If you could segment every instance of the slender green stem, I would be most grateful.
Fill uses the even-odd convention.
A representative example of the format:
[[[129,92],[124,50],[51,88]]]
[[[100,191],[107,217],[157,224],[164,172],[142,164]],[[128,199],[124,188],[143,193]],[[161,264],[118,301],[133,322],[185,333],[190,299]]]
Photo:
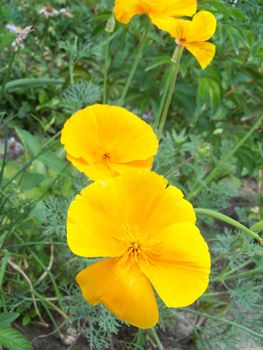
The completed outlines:
[[[169,90],[170,82],[174,73],[175,66],[173,63],[171,71],[169,75],[168,79],[166,79],[164,88],[160,105],[159,106],[159,107],[156,119],[155,120],[155,126],[157,129],[161,116],[162,112],[164,108],[165,100],[166,102],[168,92]]]
[[[104,70],[103,87],[103,104],[106,104],[108,99],[107,91],[108,73],[109,63],[110,59],[109,52],[110,34],[111,33],[107,33],[107,37],[105,47],[105,55]]]
[[[7,265],[9,258],[10,255],[8,250],[3,250],[3,257],[1,262],[0,273],[0,296],[2,300],[2,306],[5,312],[7,311],[7,309],[5,301],[3,289],[3,285],[4,277]]]
[[[158,139],[160,139],[162,134],[163,129],[166,121],[167,116],[171,102],[174,91],[177,78],[180,67],[180,63],[183,51],[183,46],[178,45],[175,50],[172,60],[174,65],[173,72],[170,82],[169,89],[164,107],[161,118],[158,130]]]
[[[262,115],[246,134],[237,144],[234,148],[227,153],[217,164],[214,168],[208,175],[201,184],[196,187],[188,197],[189,201],[190,200],[194,197],[207,185],[219,174],[221,170],[224,166],[231,158],[237,151],[247,140],[253,133],[261,124],[263,120],[263,115]]]
[[[70,58],[69,61],[69,74],[70,84],[73,85],[74,83],[74,62],[72,58]]]
[[[151,328],[151,332],[153,336],[156,343],[158,349],[160,350],[164,350],[164,348],[159,338],[155,328]]]
[[[7,81],[9,78],[14,61],[17,53],[18,53],[19,49],[15,50],[13,50],[13,52],[10,58],[7,70],[4,76],[4,77],[0,93],[0,100],[1,100],[4,94],[5,90],[5,88]]]
[[[226,223],[241,230],[247,234],[251,237],[257,240],[262,244],[263,244],[263,241],[259,235],[253,231],[237,221],[225,215],[213,210],[200,208],[195,208],[195,211],[197,214],[209,216]]]
[[[1,185],[4,173],[5,166],[7,161],[7,156],[8,140],[8,136],[7,127],[5,124],[4,129],[5,138],[4,143],[4,152],[3,156],[2,163],[0,171],[0,187]]]
[[[121,97],[119,101],[119,105],[123,105],[124,102],[128,91],[136,71],[137,67],[142,56],[143,51],[147,42],[149,30],[150,30],[151,23],[148,19],[145,31],[142,38],[139,46],[137,55],[135,59],[128,78],[122,93]]]
[[[198,310],[193,310],[189,308],[184,308],[184,312],[187,312],[211,319],[212,319],[226,323],[238,328],[239,328],[257,337],[262,338],[263,338],[263,334],[257,332],[252,329],[251,329],[233,321],[231,321],[227,319],[216,316],[213,316],[206,313],[197,311]]]

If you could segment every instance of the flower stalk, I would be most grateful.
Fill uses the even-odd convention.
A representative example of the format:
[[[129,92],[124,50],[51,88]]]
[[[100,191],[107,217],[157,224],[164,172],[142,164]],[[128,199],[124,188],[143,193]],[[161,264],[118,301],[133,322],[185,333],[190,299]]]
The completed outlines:
[[[175,50],[171,60],[172,60],[173,64],[173,72],[170,83],[169,88],[169,89],[164,107],[161,118],[158,130],[158,139],[160,139],[162,134],[163,129],[166,121],[169,109],[174,91],[176,82],[180,67],[180,63],[182,55],[184,49],[182,45],[178,45]],[[165,91],[164,94],[166,93]]]
[[[8,66],[6,72],[4,76],[2,85],[0,93],[0,101],[4,95],[5,92],[5,88],[11,72],[15,59],[16,56],[19,50],[19,47],[17,50],[13,50],[13,52],[10,58]]]
[[[199,208],[195,208],[195,210],[196,214],[205,215],[221,221],[226,223],[236,228],[241,230],[254,239],[255,239],[261,243],[262,245],[263,243],[263,239],[255,232],[245,226],[239,222],[235,220],[230,217],[220,213],[214,210]]]
[[[106,104],[108,99],[107,90],[108,76],[109,60],[110,62],[109,51],[110,33],[107,33],[107,37],[105,47],[105,56],[104,69],[103,86],[103,104]]]
[[[136,71],[138,65],[145,47],[148,39],[148,35],[150,28],[151,24],[149,20],[147,20],[146,28],[140,43],[140,45],[138,49],[138,52],[132,67],[128,78],[122,93],[121,97],[119,101],[119,105],[122,106],[124,102],[126,97],[132,81]]]

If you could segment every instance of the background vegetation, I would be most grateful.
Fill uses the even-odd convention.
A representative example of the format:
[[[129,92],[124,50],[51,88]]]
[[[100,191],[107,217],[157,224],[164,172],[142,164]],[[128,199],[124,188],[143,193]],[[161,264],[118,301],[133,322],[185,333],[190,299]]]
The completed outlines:
[[[84,302],[75,282],[75,274],[86,265],[87,261],[72,255],[65,242],[65,219],[67,207],[77,192],[87,184],[87,179],[65,161],[63,148],[59,142],[59,134],[65,120],[75,111],[87,105],[102,101],[105,53],[108,36],[104,29],[113,7],[112,1],[74,0],[54,0],[47,3],[58,11],[65,7],[70,11],[48,18],[40,11],[45,3],[39,0],[2,0],[0,10],[0,74],[2,85],[0,92],[0,318],[0,347],[11,349],[155,349],[239,350],[262,349],[263,294],[262,287],[263,258],[262,247],[242,232],[202,215],[198,216],[200,226],[212,252],[212,273],[209,290],[191,307],[180,309],[167,309],[161,305],[161,321],[155,330],[142,331],[120,323],[101,306],[94,308]],[[218,28],[213,40],[217,47],[216,57],[206,70],[202,71],[192,56],[185,52],[165,132],[154,168],[183,190],[195,207],[217,209],[259,232],[262,228],[262,206],[263,150],[262,139],[263,81],[263,26],[262,22],[263,4],[261,0],[204,0],[199,2],[199,9],[210,9],[218,18]],[[154,125],[164,87],[170,72],[170,60],[174,47],[173,40],[152,26],[146,48],[124,105]],[[110,34],[108,96],[110,103],[117,103],[135,57],[146,18],[141,16],[133,20],[129,26],[116,25],[114,33]],[[5,25],[14,24],[22,28],[34,25],[23,46],[16,50],[13,44],[16,37]]]

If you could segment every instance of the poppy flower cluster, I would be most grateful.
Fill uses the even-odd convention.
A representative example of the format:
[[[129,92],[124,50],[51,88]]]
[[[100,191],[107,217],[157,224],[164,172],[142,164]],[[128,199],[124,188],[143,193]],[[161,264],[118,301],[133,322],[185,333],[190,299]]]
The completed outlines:
[[[168,183],[166,179],[150,170],[154,156],[158,147],[158,141],[151,127],[137,116],[121,107],[105,105],[93,105],[75,113],[66,123],[62,131],[61,141],[65,147],[67,157],[73,165],[94,181],[79,193],[69,207],[67,219],[67,238],[68,244],[73,253],[81,257],[102,259],[83,270],[77,276],[77,281],[86,300],[93,305],[101,303],[120,319],[139,328],[151,328],[158,322],[158,309],[155,291],[168,307],[184,307],[194,302],[207,288],[210,270],[210,257],[207,245],[195,224],[196,218],[192,205],[184,199],[181,191]]]
[[[215,16],[210,11],[201,11],[196,13],[197,9],[197,0],[115,0],[114,15],[119,22],[126,24],[136,15],[145,14],[149,17],[152,23],[160,29],[169,33],[171,37],[175,39],[176,44],[185,47],[196,59],[204,70],[212,60],[215,54],[216,49],[215,45],[207,41],[215,34],[217,24]],[[191,19],[185,19],[185,17],[189,17]]]
[[[151,171],[154,157],[158,149],[158,140],[152,128],[140,118],[123,107],[95,104],[77,112],[66,122],[62,131],[61,142],[65,147],[67,159],[90,179],[94,181],[79,193],[69,207],[67,219],[67,240],[70,248],[74,254],[87,258],[100,258],[100,260],[78,273],[76,278],[85,299],[93,306],[101,303],[120,319],[141,329],[153,327],[158,321],[158,307],[156,299],[157,293],[167,307],[183,307],[191,304],[201,296],[208,286],[210,269],[210,256],[208,247],[196,225],[195,211],[179,189],[169,184],[164,177]],[[216,22],[214,15],[207,11],[197,12],[197,1],[191,0],[115,0],[114,15],[120,23],[127,24],[135,15],[146,14],[158,28],[169,33],[177,43],[192,53],[204,69],[209,64],[215,54],[215,46],[211,43],[207,42],[215,32]]]

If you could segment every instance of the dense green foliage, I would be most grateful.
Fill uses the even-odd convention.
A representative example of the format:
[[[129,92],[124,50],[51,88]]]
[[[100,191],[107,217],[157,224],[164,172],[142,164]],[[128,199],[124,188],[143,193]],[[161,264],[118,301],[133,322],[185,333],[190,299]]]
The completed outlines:
[[[31,349],[30,345],[21,345],[26,340],[9,323],[1,327],[2,313],[18,313],[19,317],[14,324],[28,334],[27,330],[38,324],[43,335],[55,330],[61,341],[61,350],[67,345],[75,349],[87,349],[86,340],[92,349],[155,349],[161,340],[164,349],[228,350],[262,348],[262,289],[263,253],[262,246],[242,232],[202,215],[198,216],[199,224],[212,252],[212,274],[209,290],[190,308],[170,310],[161,305],[161,321],[155,331],[138,331],[119,322],[102,306],[94,308],[85,303],[75,283],[75,273],[92,262],[72,255],[66,243],[65,224],[67,207],[77,192],[87,184],[88,180],[65,161],[59,135],[64,122],[73,112],[87,105],[102,101],[106,42],[110,36],[108,87],[107,91],[109,102],[117,104],[135,58],[146,19],[142,16],[135,18],[127,27],[116,23],[115,31],[110,35],[104,31],[113,6],[113,1],[53,0],[48,3],[56,9],[69,8],[73,17],[62,14],[48,18],[38,12],[43,7],[43,1],[15,0],[2,0],[0,11],[0,82],[0,198],[0,344],[13,349]],[[262,232],[263,202],[262,190],[263,170],[262,118],[258,123],[263,111],[263,26],[262,22],[263,4],[261,0],[249,1],[201,0],[198,7],[214,12],[218,20],[218,28],[213,40],[217,47],[216,57],[207,69],[202,71],[192,56],[185,51],[169,116],[154,168],[180,188],[196,207],[216,209],[251,227],[257,232]],[[155,127],[162,94],[171,70],[171,58],[175,42],[167,35],[152,27],[147,44],[125,102],[125,107],[140,115]],[[23,45],[17,51],[12,44],[16,36],[6,28],[7,23],[23,27],[34,25]],[[18,340],[18,345],[4,344],[2,330],[5,326]],[[38,350],[36,338],[32,343]]]

